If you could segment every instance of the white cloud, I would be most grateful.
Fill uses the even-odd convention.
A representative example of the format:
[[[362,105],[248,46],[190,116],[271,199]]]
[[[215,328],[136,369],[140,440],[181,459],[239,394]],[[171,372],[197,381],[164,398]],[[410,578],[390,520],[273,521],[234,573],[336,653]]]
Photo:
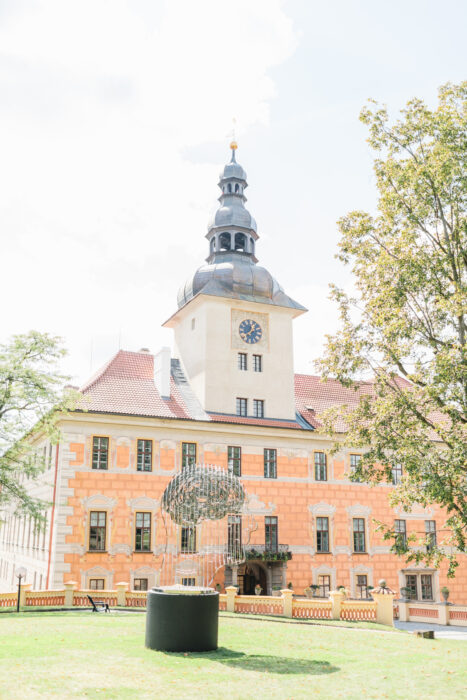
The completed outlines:
[[[70,350],[68,369],[82,380],[90,369],[90,347],[93,342],[93,366],[105,360],[118,346],[119,334],[123,346],[135,349],[146,344],[153,349],[170,338],[158,327],[175,309],[177,287],[206,254],[204,237],[207,213],[216,195],[218,164],[201,163],[185,158],[186,149],[208,142],[225,142],[234,115],[241,133],[258,124],[266,124],[275,89],[269,70],[292,54],[297,39],[290,20],[277,0],[238,0],[234,5],[211,0],[150,2],[48,0],[7,6],[0,28],[0,168],[2,260],[1,295],[9,301],[2,308],[2,338],[33,327],[63,335]]]

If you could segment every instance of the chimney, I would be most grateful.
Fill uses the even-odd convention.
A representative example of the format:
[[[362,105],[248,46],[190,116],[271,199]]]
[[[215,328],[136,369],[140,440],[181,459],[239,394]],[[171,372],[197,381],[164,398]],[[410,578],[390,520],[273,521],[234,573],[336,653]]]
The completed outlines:
[[[154,356],[154,383],[161,397],[166,398],[170,398],[170,388],[171,366],[171,351],[169,347],[162,347],[160,351]]]

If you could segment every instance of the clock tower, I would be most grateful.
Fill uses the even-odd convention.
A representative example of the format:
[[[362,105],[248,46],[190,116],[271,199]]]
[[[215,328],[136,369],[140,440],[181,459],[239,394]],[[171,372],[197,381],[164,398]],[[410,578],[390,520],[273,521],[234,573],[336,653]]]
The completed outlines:
[[[175,330],[175,354],[180,361],[190,384],[205,411],[209,413],[295,421],[292,320],[307,310],[289,297],[266,269],[258,265],[255,250],[258,238],[256,222],[245,207],[247,182],[245,170],[236,161],[237,146],[234,141],[231,145],[231,161],[223,168],[218,185],[221,190],[218,207],[208,224],[209,254],[205,263],[187,281],[178,294],[178,310],[164,325]]]

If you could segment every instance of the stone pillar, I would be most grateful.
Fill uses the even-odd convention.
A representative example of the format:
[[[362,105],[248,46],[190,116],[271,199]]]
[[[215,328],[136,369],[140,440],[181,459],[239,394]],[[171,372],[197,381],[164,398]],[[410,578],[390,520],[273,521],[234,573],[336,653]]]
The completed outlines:
[[[404,622],[410,621],[409,620],[409,613],[408,611],[409,607],[409,603],[404,598],[403,600],[399,600],[397,601],[399,609],[399,621]]]
[[[376,615],[376,622],[383,625],[394,626],[393,613],[393,606],[394,594],[376,593],[372,590],[372,596],[375,601],[377,606]]]
[[[32,590],[32,583],[22,583],[21,585],[20,600],[20,607],[24,607],[26,604],[26,593]]]
[[[292,618],[293,612],[293,590],[286,588],[281,590],[283,601],[283,616],[287,617]]]
[[[332,619],[338,620],[340,619],[342,602],[344,598],[344,594],[339,591],[330,591],[329,596],[332,605],[331,610],[331,615]]]
[[[441,602],[436,605],[438,612],[438,624],[443,625],[450,625],[449,616],[449,602]]]
[[[229,586],[225,588],[226,592],[227,598],[226,604],[226,608],[227,612],[235,612],[235,598],[237,594],[237,586]]]
[[[65,607],[73,607],[73,593],[76,588],[78,584],[74,581],[69,581],[64,584],[65,591],[64,602]]]
[[[126,582],[120,582],[116,584],[117,596],[117,605],[122,607],[126,607],[126,593],[130,585]]]
[[[271,596],[272,594],[272,569],[271,564],[268,564],[266,568],[266,590],[263,595]]]
[[[287,562],[283,562],[282,567],[282,584],[283,588],[286,588],[287,584]]]
[[[230,232],[230,250],[232,250],[232,252],[235,248],[235,234],[234,232]]]
[[[238,565],[233,565],[231,568],[232,574],[231,585],[233,586],[237,586],[238,584]]]

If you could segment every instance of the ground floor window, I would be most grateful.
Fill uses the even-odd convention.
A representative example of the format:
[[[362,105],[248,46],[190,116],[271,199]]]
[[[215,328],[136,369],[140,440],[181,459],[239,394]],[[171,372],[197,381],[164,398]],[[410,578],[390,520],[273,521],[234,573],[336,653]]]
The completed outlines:
[[[321,597],[328,597],[330,592],[330,579],[331,579],[330,575],[319,575],[318,578],[318,587],[319,585],[318,594]]]
[[[196,579],[193,577],[186,577],[182,578],[182,585],[187,586],[195,586],[196,584]]]
[[[418,574],[405,574],[405,596],[410,600],[414,600],[433,601],[433,578],[432,574],[425,574],[422,573]]]
[[[104,590],[105,586],[105,580],[103,579],[90,579],[89,582],[89,588],[92,590]]]
[[[363,599],[369,597],[368,592],[368,580],[366,574],[358,574],[356,577],[356,592],[357,598]]]
[[[135,578],[133,584],[133,590],[138,591],[147,591],[148,589],[148,579],[146,578]]]

